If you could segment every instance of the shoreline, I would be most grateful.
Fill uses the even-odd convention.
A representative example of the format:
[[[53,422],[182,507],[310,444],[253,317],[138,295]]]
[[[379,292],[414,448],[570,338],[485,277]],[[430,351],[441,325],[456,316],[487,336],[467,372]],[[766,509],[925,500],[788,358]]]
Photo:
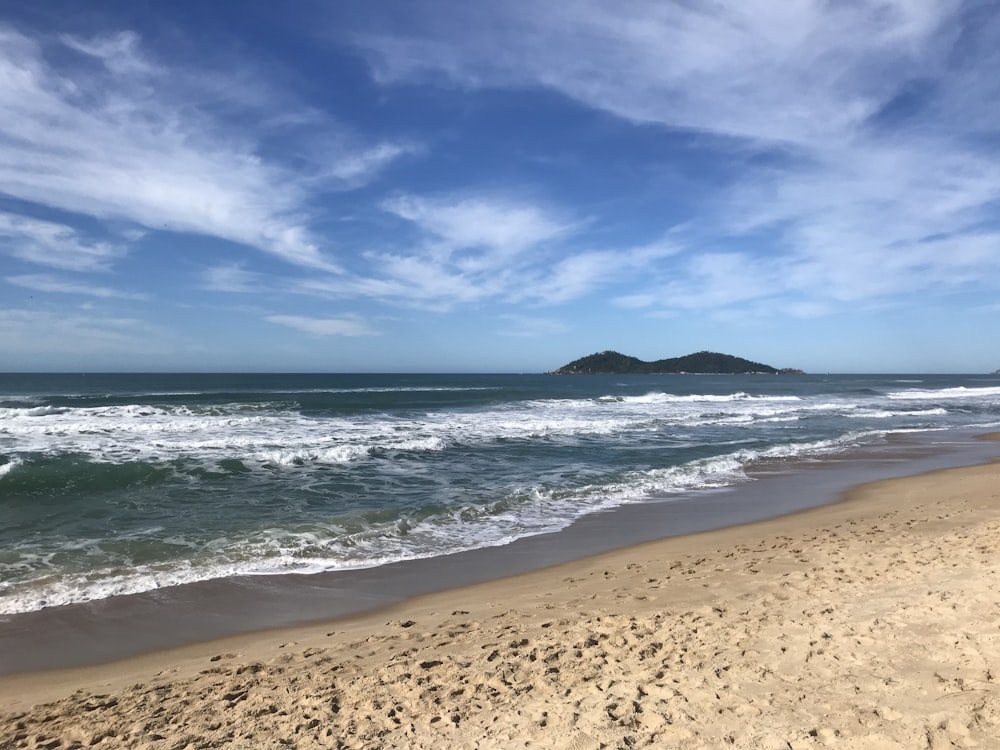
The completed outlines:
[[[351,618],[240,635],[142,655],[100,666],[0,677],[0,711],[6,715],[0,746],[37,747],[44,736],[87,744],[101,733],[115,747],[139,747],[153,735],[151,747],[216,746],[247,747],[288,738],[298,747],[397,745],[420,747],[508,746],[515,738],[547,747],[654,746],[682,742],[691,747],[821,747],[844,743],[884,748],[973,743],[1000,736],[1000,606],[994,598],[1000,579],[1000,462],[993,462],[880,481],[855,488],[841,501],[771,519],[644,543],[523,574],[428,594]]]
[[[751,481],[714,490],[701,490],[624,506],[580,518],[569,529],[523,538],[509,544],[361,569],[310,574],[264,575],[217,579],[142,593],[0,617],[0,677],[113,663],[147,654],[257,633],[352,619],[397,607],[422,596],[526,574],[644,544],[778,518],[839,502],[853,488],[876,481],[995,460],[999,451],[986,438],[998,438],[967,429],[890,436],[886,443],[809,462],[770,462],[748,470]]]

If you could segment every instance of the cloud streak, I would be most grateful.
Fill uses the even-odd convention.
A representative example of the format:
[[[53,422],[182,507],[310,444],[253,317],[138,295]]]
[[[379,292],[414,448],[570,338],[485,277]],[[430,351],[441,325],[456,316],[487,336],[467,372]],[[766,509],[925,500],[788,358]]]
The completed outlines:
[[[140,320],[122,316],[83,311],[61,312],[9,308],[0,310],[0,349],[24,355],[52,356],[54,352],[67,353],[76,358],[86,358],[108,353],[131,355],[135,353],[162,353],[165,339],[169,337],[162,329]]]
[[[223,82],[208,72],[161,64],[144,53],[140,39],[129,31],[88,40],[69,36],[34,40],[10,28],[0,27],[0,103],[5,115],[0,121],[0,191],[10,197],[63,211],[140,225],[149,229],[206,235],[251,246],[298,266],[332,272],[341,270],[310,227],[311,193],[320,185],[330,189],[363,183],[410,148],[388,143],[365,146],[334,155],[309,169],[287,167],[278,159],[262,157],[259,147],[264,134],[246,126],[234,129],[227,126],[234,114],[249,123],[265,120],[250,97],[241,100],[238,75]],[[225,96],[226,106],[240,111],[223,116],[212,104]],[[327,118],[310,130],[338,129]],[[92,262],[108,264],[110,253]]]
[[[74,281],[46,274],[24,274],[5,277],[5,281],[11,284],[46,293],[69,294],[88,296],[109,299],[144,300],[148,298],[145,294],[125,291],[112,288]]]
[[[123,245],[84,239],[74,228],[62,224],[34,219],[12,213],[0,212],[0,248],[9,255],[36,264],[72,271],[108,271],[114,262],[127,254]]]
[[[505,314],[500,316],[500,320],[505,322],[505,326],[497,332],[501,335],[518,338],[546,338],[560,335],[570,331],[570,326],[560,320],[549,318],[544,318],[514,314]]]
[[[398,195],[382,203],[383,210],[401,220],[413,241],[398,248],[371,250],[364,255],[365,268],[336,276],[315,276],[292,282],[289,287],[304,293],[337,298],[366,298],[440,311],[490,302],[511,304],[554,305],[578,299],[601,287],[622,281],[655,261],[679,253],[680,246],[666,239],[642,246],[611,249],[581,249],[581,234],[589,222],[539,203],[485,193],[469,192],[438,196]]]
[[[377,335],[377,332],[370,328],[367,323],[359,318],[316,318],[292,315],[273,315],[265,318],[269,322],[288,327],[315,336],[323,337],[332,336],[356,337]]]
[[[573,230],[571,223],[559,220],[538,206],[507,198],[469,195],[450,195],[431,198],[412,195],[400,195],[383,203],[383,209],[412,223],[431,238],[427,246],[434,254],[447,258],[460,251],[469,251],[469,255],[458,263],[473,269],[483,269],[497,266],[529,249],[537,250],[540,245],[566,235]]]
[[[203,286],[208,290],[231,293],[258,293],[266,290],[265,278],[260,274],[247,270],[243,263],[230,263],[210,267],[203,270],[200,275]]]

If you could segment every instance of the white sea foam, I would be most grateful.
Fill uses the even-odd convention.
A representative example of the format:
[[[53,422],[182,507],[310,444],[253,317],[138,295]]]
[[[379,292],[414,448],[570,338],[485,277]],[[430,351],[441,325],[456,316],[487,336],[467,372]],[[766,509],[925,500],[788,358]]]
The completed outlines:
[[[307,463],[334,464],[349,462],[384,451],[441,451],[447,446],[440,438],[433,437],[421,440],[399,440],[395,442],[345,445],[322,449],[306,450],[284,450],[262,451],[253,455],[253,458],[267,464],[282,466],[301,466]]]
[[[445,450],[454,445],[479,446],[506,440],[544,440],[561,441],[603,436],[652,433],[668,429],[735,426],[798,421],[804,414],[845,413],[854,408],[852,403],[831,401],[813,403],[796,396],[754,396],[746,393],[682,395],[654,392],[639,396],[534,400],[465,411],[429,411],[415,415],[371,414],[332,417],[308,416],[278,404],[222,404],[203,409],[136,404],[51,410],[42,416],[36,409],[12,410],[0,424],[0,439],[9,438],[18,452],[81,454],[100,462],[195,460],[211,463],[226,459],[242,460],[250,466],[299,467],[308,464],[333,464],[357,461],[384,454]]]
[[[991,399],[1000,398],[1000,387],[959,387],[936,389],[912,389],[888,393],[886,397],[896,400],[930,400],[953,399],[969,399],[980,398]]]
[[[10,419],[20,417],[38,417],[64,413],[68,411],[66,407],[44,406],[37,407],[22,407],[0,408],[0,419]]]
[[[266,528],[238,540],[223,538],[199,544],[175,535],[161,541],[198,551],[194,558],[152,565],[131,565],[126,561],[82,575],[53,575],[37,578],[33,585],[6,589],[0,599],[0,614],[9,614],[151,590],[210,579],[254,574],[303,573],[369,567],[466,550],[508,544],[515,539],[562,530],[584,515],[634,502],[668,498],[673,494],[701,489],[722,488],[749,480],[744,468],[757,461],[825,455],[868,440],[883,433],[859,432],[832,439],[780,445],[764,449],[740,449],[670,467],[628,472],[619,480],[571,488],[533,486],[517,490],[489,505],[457,505],[426,518],[397,518],[350,531],[337,524],[316,525],[308,529]],[[61,550],[86,553],[101,546],[101,540],[81,538]],[[115,540],[159,536],[159,528],[146,528]],[[22,556],[24,566],[32,561]]]
[[[933,408],[929,409],[907,410],[867,409],[860,409],[844,415],[849,418],[884,419],[901,417],[936,416],[943,416],[948,414],[947,410],[942,408]]]
[[[0,465],[0,479],[7,475],[23,463],[22,459],[16,458],[9,459],[7,463]]]
[[[759,395],[755,396],[744,392],[738,392],[731,394],[716,395],[710,394],[677,395],[662,392],[651,392],[644,395],[636,396],[605,396],[598,399],[599,401],[610,402],[648,404],[659,403],[684,403],[750,401],[767,401],[790,402],[802,401],[800,397],[795,396]]]
[[[357,417],[314,418],[285,409],[249,410],[238,404],[221,405],[211,410],[194,411],[188,408],[127,405],[62,409],[42,417],[16,409],[0,425],[0,436],[12,437],[19,451],[83,454],[96,461],[167,460],[180,457],[212,461],[228,458],[291,466],[310,461],[334,463],[357,460],[378,451],[440,451],[453,444],[484,444],[495,440],[557,438],[659,430],[664,424],[736,423],[781,416],[789,407],[801,403],[795,399],[746,398],[740,394],[719,399],[658,397],[632,399],[614,404],[586,399],[530,401],[488,409],[463,412],[430,412],[410,417],[365,414]]]

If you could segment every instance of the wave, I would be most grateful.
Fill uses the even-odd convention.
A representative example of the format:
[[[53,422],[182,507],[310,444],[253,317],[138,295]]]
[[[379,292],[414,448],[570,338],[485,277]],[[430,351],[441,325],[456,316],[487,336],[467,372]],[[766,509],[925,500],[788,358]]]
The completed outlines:
[[[338,388],[288,389],[273,390],[267,393],[286,394],[339,394],[362,393],[426,393],[453,392],[470,392],[499,390],[496,386],[396,386],[392,387],[372,387]]]
[[[406,452],[441,451],[446,448],[446,442],[438,437],[419,440],[402,440],[391,443],[377,443],[354,445],[345,445],[319,450],[284,450],[264,451],[254,454],[253,458],[266,465],[287,467],[292,466],[302,466],[309,463],[330,464],[347,463],[363,457],[375,455],[384,452]]]
[[[1000,397],[1000,387],[970,387],[961,386],[952,388],[934,389],[912,389],[887,393],[887,398],[897,400],[926,400],[949,399],[992,398]]]
[[[844,415],[849,418],[884,419],[904,417],[937,416],[944,416],[948,414],[947,410],[943,408],[931,408],[929,409],[907,410],[864,409],[861,409]]]
[[[416,414],[364,413],[353,416],[326,416],[301,413],[282,404],[258,405],[250,412],[241,403],[198,408],[181,405],[168,407],[139,404],[75,408],[43,407],[11,411],[0,424],[0,439],[10,438],[19,452],[52,455],[78,453],[97,461],[169,460],[180,457],[211,461],[233,458],[285,465],[300,465],[304,462],[339,462],[355,460],[382,450],[399,451],[443,450],[448,445],[485,445],[500,440],[526,440],[651,432],[670,424],[716,422],[720,424],[779,416],[783,410],[769,399],[739,399],[733,403],[752,404],[752,413],[703,412],[701,402],[663,400],[654,411],[640,399],[627,401],[621,410],[608,411],[608,404],[587,399],[530,401],[462,411],[430,411]],[[724,404],[708,401],[714,408]]]
[[[287,388],[239,390],[252,381],[237,380],[128,380],[128,388],[167,392],[177,385],[176,397],[112,395],[19,397],[0,402],[0,496],[22,525],[0,529],[0,611],[10,612],[126,594],[212,578],[263,573],[304,573],[373,565],[507,543],[526,536],[561,530],[582,516],[634,502],[662,500],[751,481],[749,467],[765,462],[809,460],[899,432],[996,423],[1000,416],[997,381],[930,379],[914,384],[874,379],[689,381],[693,390],[725,392],[684,394],[686,380],[571,379],[479,380],[390,380],[267,380],[261,386],[357,385],[361,388]],[[208,395],[200,386],[230,385]],[[935,384],[987,388],[926,388]],[[449,393],[460,390],[482,390],[482,395]]]
[[[34,580],[17,585],[6,583],[0,602],[0,614],[11,614],[226,577],[266,574],[302,574],[369,567],[480,548],[505,545],[517,539],[562,530],[584,515],[636,502],[663,500],[690,491],[725,488],[751,480],[745,469],[756,462],[827,455],[881,436],[883,432],[859,432],[832,439],[792,443],[757,449],[743,448],[665,468],[634,471],[582,486],[529,486],[511,491],[491,503],[430,506],[425,510],[407,508],[374,512],[370,520],[294,528],[266,527],[236,539],[225,537],[209,540],[158,537],[158,527],[111,540],[76,540],[74,547],[93,561],[103,545],[120,550],[122,541],[141,543],[146,535],[149,541],[194,551],[194,557],[136,564],[123,553],[85,574],[68,574],[44,568],[44,554],[35,554],[40,569]],[[20,565],[33,556],[22,554]]]
[[[66,407],[48,406],[39,406],[37,407],[22,407],[0,408],[0,419],[12,419],[20,417],[39,417],[66,413],[70,410]]]
[[[478,408],[396,412],[362,412],[357,414],[302,412],[287,403],[227,403],[208,406],[131,404],[70,408],[45,406],[10,410],[0,425],[0,436],[15,453],[47,456],[80,455],[93,462],[166,462],[187,459],[213,465],[225,459],[246,462],[251,468],[298,467],[355,462],[394,453],[440,452],[454,448],[488,448],[504,441],[538,441],[553,443],[617,436],[627,442],[680,430],[716,427],[748,428],[753,426],[842,417],[941,416],[944,410],[905,413],[902,409],[882,409],[877,403],[864,412],[854,399],[813,401],[790,395],[751,395],[747,393],[678,395],[655,391],[639,396],[533,400],[486,405]]]
[[[1,479],[23,464],[22,460],[16,457],[14,458],[8,459],[6,463],[0,465],[0,479]]]
[[[602,396],[595,400],[604,403],[633,403],[638,404],[719,402],[752,401],[798,402],[804,400],[796,396],[751,395],[745,392],[739,392],[721,395],[707,394],[678,395],[661,392],[651,392],[644,395],[636,396]]]

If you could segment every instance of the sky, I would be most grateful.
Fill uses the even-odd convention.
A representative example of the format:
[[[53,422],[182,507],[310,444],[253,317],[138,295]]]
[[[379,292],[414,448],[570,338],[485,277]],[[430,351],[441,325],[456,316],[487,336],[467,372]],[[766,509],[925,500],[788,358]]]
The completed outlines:
[[[731,2],[586,0],[268,2],[264,0],[80,2],[0,0],[0,371],[541,372],[607,348],[649,360],[709,349],[808,372],[993,372],[1000,362],[1000,3],[951,0],[744,0]]]

